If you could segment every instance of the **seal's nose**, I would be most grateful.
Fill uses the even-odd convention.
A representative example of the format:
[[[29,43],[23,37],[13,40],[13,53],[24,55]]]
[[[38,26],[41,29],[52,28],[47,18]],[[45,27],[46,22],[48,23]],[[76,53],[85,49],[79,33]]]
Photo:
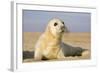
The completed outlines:
[[[61,29],[65,29],[65,26],[61,26]]]
[[[65,32],[65,26],[62,26],[61,29],[62,32]]]

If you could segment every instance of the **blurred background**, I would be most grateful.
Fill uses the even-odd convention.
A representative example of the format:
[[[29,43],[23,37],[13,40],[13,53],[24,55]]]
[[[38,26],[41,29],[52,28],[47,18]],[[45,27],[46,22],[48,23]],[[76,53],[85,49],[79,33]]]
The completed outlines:
[[[49,23],[47,22],[53,18],[59,18],[64,21],[65,25],[67,26],[71,33],[72,32],[90,32],[91,30],[91,14],[89,13],[84,13],[80,12],[82,13],[76,12],[62,12],[58,11],[60,12],[47,11],[43,11],[29,10],[23,10],[23,17],[22,15],[23,19],[23,31],[26,32],[43,32],[46,27],[46,25]]]

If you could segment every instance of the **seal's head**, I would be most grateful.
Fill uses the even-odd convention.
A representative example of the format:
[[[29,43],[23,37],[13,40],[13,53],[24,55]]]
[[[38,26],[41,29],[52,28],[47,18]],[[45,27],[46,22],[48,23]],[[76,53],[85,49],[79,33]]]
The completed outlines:
[[[59,36],[63,34],[65,32],[66,28],[64,23],[65,22],[57,18],[55,18],[51,19],[48,23],[48,25],[46,31],[48,31],[54,35],[55,36]]]

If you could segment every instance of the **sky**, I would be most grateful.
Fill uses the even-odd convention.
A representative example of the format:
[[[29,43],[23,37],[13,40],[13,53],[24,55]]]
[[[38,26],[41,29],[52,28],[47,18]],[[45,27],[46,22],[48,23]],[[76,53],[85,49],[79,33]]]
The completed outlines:
[[[62,12],[58,11],[60,12],[50,11],[43,11],[29,10],[23,10],[22,16],[23,14],[22,18],[23,32],[43,32],[44,31],[46,27],[48,22],[50,21],[48,20],[52,20],[50,19],[57,17],[55,18],[59,18],[64,21],[65,25],[66,26],[67,26],[70,32],[90,32],[91,30],[91,14],[90,13],[86,13],[80,12],[82,13],[76,12]]]

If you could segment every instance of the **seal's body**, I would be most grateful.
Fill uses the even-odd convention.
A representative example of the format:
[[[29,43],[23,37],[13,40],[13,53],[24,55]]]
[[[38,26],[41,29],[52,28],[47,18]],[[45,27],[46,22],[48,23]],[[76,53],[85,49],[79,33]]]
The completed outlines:
[[[51,20],[50,20],[45,31],[40,37],[36,44],[35,49],[35,55],[34,56],[35,60],[40,60],[44,57],[48,59],[55,59],[64,58],[64,55],[61,48],[62,36],[65,30],[65,26],[63,21],[59,19],[55,18]]]

